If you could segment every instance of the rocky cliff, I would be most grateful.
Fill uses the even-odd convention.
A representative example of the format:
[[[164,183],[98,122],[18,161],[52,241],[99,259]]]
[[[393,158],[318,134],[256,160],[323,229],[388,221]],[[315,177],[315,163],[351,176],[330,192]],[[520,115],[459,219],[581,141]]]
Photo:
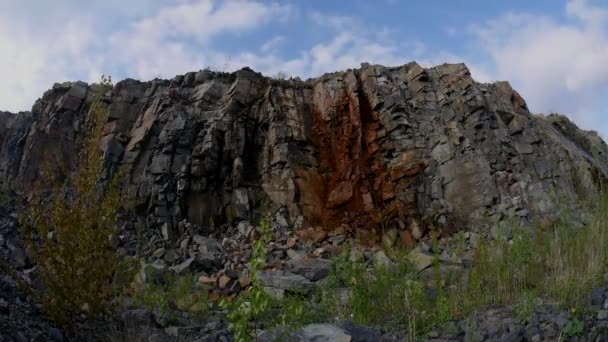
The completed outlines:
[[[396,68],[365,64],[359,69],[327,74],[315,79],[274,80],[246,68],[230,74],[207,71],[192,72],[167,80],[144,82],[128,79],[118,83],[102,97],[110,106],[102,143],[109,171],[124,166],[129,171],[125,186],[130,197],[138,200],[140,213],[148,218],[148,224],[169,240],[180,234],[184,220],[216,232],[243,221],[256,220],[262,212],[280,213],[289,226],[322,226],[330,228],[346,224],[350,230],[367,231],[388,219],[418,235],[430,226],[447,226],[456,219],[472,221],[481,217],[496,222],[514,217],[525,219],[554,219],[560,203],[597,190],[608,174],[608,148],[597,134],[580,130],[564,116],[532,116],[521,96],[506,82],[483,84],[474,81],[465,64],[446,64],[426,69],[413,62]],[[53,85],[34,105],[31,111],[16,115],[0,112],[0,187],[5,191],[27,192],[46,161],[73,166],[84,117],[91,99],[99,90],[98,86],[78,82]]]

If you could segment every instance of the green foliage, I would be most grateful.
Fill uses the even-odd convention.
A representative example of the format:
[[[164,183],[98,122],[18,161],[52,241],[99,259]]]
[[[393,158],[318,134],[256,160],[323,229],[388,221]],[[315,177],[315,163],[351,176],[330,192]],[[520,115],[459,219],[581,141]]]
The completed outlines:
[[[417,272],[406,260],[394,265],[383,267],[376,267],[370,272],[361,260],[351,260],[347,251],[335,260],[325,285],[323,300],[323,306],[329,316],[338,319],[349,319],[361,324],[387,327],[395,327],[409,330],[414,333],[419,330],[424,330],[432,326],[437,326],[449,320],[449,311],[447,299],[443,297],[435,298],[430,296],[423,282],[416,279]],[[336,290],[347,287],[350,293],[345,304],[337,297]]]
[[[208,300],[207,293],[204,289],[198,290],[196,286],[196,279],[194,275],[190,274],[179,276],[169,272],[161,283],[146,283],[142,290],[135,293],[133,298],[138,305],[151,310],[158,309],[162,312],[170,314],[175,310],[188,311],[195,314],[200,314],[208,312]]]
[[[313,317],[308,316],[312,311],[307,311],[308,307],[308,299],[302,295],[293,295],[285,297],[279,304],[281,305],[281,311],[279,315],[279,321],[281,326],[289,327],[293,330],[296,330],[305,324],[313,321]]]
[[[544,279],[544,268],[543,257],[545,250],[542,244],[538,244],[529,231],[523,228],[515,228],[513,235],[513,239],[509,241],[504,238],[500,238],[496,240],[482,242],[478,248],[473,269],[470,274],[470,286],[465,289],[467,299],[471,299],[473,306],[480,306],[496,304],[508,304],[516,302],[520,295],[540,286]],[[463,311],[468,311],[466,307],[462,307]]]
[[[495,304],[514,304],[524,317],[542,293],[544,299],[560,303],[565,306],[574,307],[586,304],[587,295],[593,287],[599,285],[602,277],[608,270],[608,236],[605,231],[608,215],[607,195],[603,195],[594,205],[589,207],[591,214],[589,224],[585,227],[576,227],[570,220],[568,213],[564,213],[562,220],[550,229],[514,227],[512,240],[500,239],[489,241],[482,241],[478,249],[468,283],[462,286],[463,296],[466,300],[457,305],[462,311],[467,312],[483,306]]]
[[[584,322],[579,319],[576,314],[576,310],[574,308],[569,315],[568,320],[566,324],[563,329],[562,333],[566,335],[567,337],[580,336],[584,333]]]
[[[70,174],[65,182],[58,181],[55,177],[54,171],[56,167],[49,164],[43,169],[43,175],[36,184],[28,205],[28,211],[21,220],[29,247],[38,266],[40,277],[46,291],[43,296],[44,306],[49,315],[59,323],[67,323],[72,314],[86,314],[91,317],[108,311],[108,302],[113,298],[112,279],[118,265],[117,257],[110,244],[110,236],[114,233],[118,209],[121,203],[121,194],[119,185],[120,175],[115,176],[103,187],[98,183],[103,172],[102,159],[102,152],[99,147],[99,142],[107,116],[107,106],[97,97],[90,106],[85,126],[86,132],[74,172]],[[113,86],[108,79],[102,78],[102,86],[109,89]],[[55,186],[51,196],[48,196],[47,186]]]
[[[249,268],[251,284],[247,292],[243,294],[231,301],[224,299],[220,300],[220,307],[226,310],[230,329],[233,333],[235,341],[249,341],[253,339],[256,333],[255,329],[250,329],[249,323],[257,321],[263,316],[268,313],[271,308],[272,300],[260,283],[258,275],[264,268],[267,258],[267,254],[266,245],[270,242],[272,235],[269,224],[270,219],[267,215],[262,221],[259,228],[261,236],[254,244],[251,257],[249,261]]]
[[[431,283],[424,279],[397,253],[392,254],[395,264],[388,267],[369,270],[366,264],[359,260],[351,259],[349,250],[334,260],[330,274],[326,281],[321,302],[326,316],[341,319],[351,319],[359,323],[389,328],[406,328],[411,338],[432,329],[442,328],[455,316],[464,317],[493,305],[510,305],[519,318],[528,320],[539,301],[557,302],[566,307],[585,306],[590,289],[601,284],[602,277],[608,270],[608,234],[604,231],[608,220],[608,195],[604,194],[587,207],[589,214],[588,224],[583,227],[572,224],[572,215],[564,211],[561,221],[549,229],[537,227],[523,227],[512,222],[507,228],[512,232],[510,240],[506,236],[491,240],[481,240],[475,252],[473,267],[461,277],[452,277],[441,270],[439,262],[434,262],[430,271]],[[464,252],[464,234],[458,233],[453,239],[456,255]],[[571,315],[568,331],[579,335],[582,322]],[[347,288],[350,294],[346,303],[337,299],[336,290]]]
[[[118,262],[113,278],[112,283],[114,297],[119,297],[126,294],[129,284],[133,279],[139,269],[140,263],[140,257],[126,257]]]
[[[458,231],[454,236],[454,247],[453,245],[455,255],[458,256],[462,256],[465,250],[466,242],[465,235],[464,231]]]

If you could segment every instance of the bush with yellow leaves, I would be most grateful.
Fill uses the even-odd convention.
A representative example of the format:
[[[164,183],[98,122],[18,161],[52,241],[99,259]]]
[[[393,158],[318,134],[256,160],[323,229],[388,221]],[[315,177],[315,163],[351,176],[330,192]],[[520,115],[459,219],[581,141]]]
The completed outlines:
[[[112,279],[119,265],[118,259],[111,245],[110,239],[115,230],[118,210],[121,204],[121,195],[119,182],[122,177],[116,175],[104,184],[99,182],[103,171],[103,156],[99,144],[108,113],[107,106],[98,95],[90,104],[85,126],[86,130],[75,170],[71,172],[65,181],[58,181],[52,165],[48,164],[43,169],[43,175],[37,183],[29,201],[26,213],[21,220],[29,250],[38,267],[40,279],[44,289],[41,296],[46,310],[50,317],[59,323],[67,323],[72,315],[85,314],[90,317],[107,312],[109,307],[108,303],[113,298]],[[102,77],[101,94],[112,87],[111,81]]]

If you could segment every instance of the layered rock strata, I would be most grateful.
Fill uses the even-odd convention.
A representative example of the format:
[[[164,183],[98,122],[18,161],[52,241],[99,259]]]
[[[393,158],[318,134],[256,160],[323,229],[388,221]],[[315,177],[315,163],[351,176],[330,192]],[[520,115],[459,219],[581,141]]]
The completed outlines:
[[[482,217],[498,222],[512,217],[554,219],[561,201],[575,200],[599,189],[608,174],[608,149],[597,133],[580,130],[563,115],[538,116],[530,113],[523,98],[506,82],[487,84],[475,82],[465,64],[446,64],[426,69],[413,62],[396,68],[365,64],[359,69],[327,74],[314,79],[273,80],[246,68],[229,74],[206,71],[193,72],[170,79],[142,82],[126,78],[102,96],[110,109],[101,143],[109,171],[124,167],[129,171],[124,185],[129,197],[137,200],[139,211],[168,240],[180,235],[180,223],[185,220],[212,231],[247,220],[257,220],[263,212],[282,210],[289,226],[322,226],[330,228],[345,224],[351,229],[370,230],[388,222],[417,234],[431,226],[447,226],[457,218],[471,222]],[[35,103],[30,113],[0,113],[0,188],[27,194],[45,163],[74,167],[84,121],[91,99],[100,92],[100,86],[77,82],[56,84]]]

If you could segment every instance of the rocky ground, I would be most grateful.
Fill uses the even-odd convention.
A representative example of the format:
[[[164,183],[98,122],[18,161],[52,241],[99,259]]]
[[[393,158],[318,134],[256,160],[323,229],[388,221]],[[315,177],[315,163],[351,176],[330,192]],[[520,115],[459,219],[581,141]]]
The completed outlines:
[[[62,332],[46,320],[39,306],[18,286],[17,281],[33,282],[32,276],[35,272],[18,243],[13,216],[3,211],[0,239],[2,243],[3,259],[11,262],[0,278],[0,341],[7,341],[128,340],[145,341],[232,341],[224,314],[215,304],[201,316],[188,302],[176,304],[177,316],[170,316],[161,309],[143,309],[127,302],[123,311],[110,320],[77,324],[78,328],[75,332]],[[250,281],[246,265],[256,233],[255,227],[241,225],[233,237],[220,240],[195,234],[195,227],[186,227],[185,231],[192,231],[175,244],[168,244],[161,238],[150,238],[143,250],[144,257],[140,270],[131,286],[144,286],[157,280],[167,273],[197,275],[199,288],[207,291],[212,301],[225,296],[235,295],[249,287]],[[421,341],[608,341],[608,286],[594,289],[590,295],[592,306],[586,308],[580,321],[584,332],[581,336],[570,338],[562,333],[571,320],[568,311],[549,303],[538,303],[527,320],[521,320],[512,307],[491,307],[470,317],[451,320],[442,331],[432,331],[415,339]],[[272,296],[280,297],[291,291],[307,292],[329,275],[331,262],[353,238],[339,229],[331,233],[318,229],[289,230],[283,222],[280,211],[272,217],[273,240],[268,246],[269,265],[258,278]],[[349,321],[328,321],[305,326],[289,335],[287,341],[409,341],[406,331],[388,331],[378,328],[362,326]],[[465,237],[462,257],[458,259],[450,251],[451,239],[441,239],[434,248],[425,237],[419,240],[404,234],[392,234],[397,241],[383,240],[387,244],[418,244],[409,256],[421,274],[428,271],[435,251],[439,254],[442,267],[459,268],[465,272],[472,262],[470,256],[479,237],[476,233],[468,232]],[[360,255],[370,265],[393,263],[381,247],[359,245],[349,253]],[[265,330],[261,327],[259,341],[272,341],[284,331],[280,329]],[[126,254],[132,252],[127,244],[117,243],[116,249],[123,249]]]
[[[28,281],[33,270],[25,251],[20,244],[17,232],[17,226],[15,218],[0,204],[0,341],[24,341],[52,341],[56,342],[63,341],[63,336],[60,330],[56,329],[48,320],[43,313],[41,307],[25,289],[24,283]]]

